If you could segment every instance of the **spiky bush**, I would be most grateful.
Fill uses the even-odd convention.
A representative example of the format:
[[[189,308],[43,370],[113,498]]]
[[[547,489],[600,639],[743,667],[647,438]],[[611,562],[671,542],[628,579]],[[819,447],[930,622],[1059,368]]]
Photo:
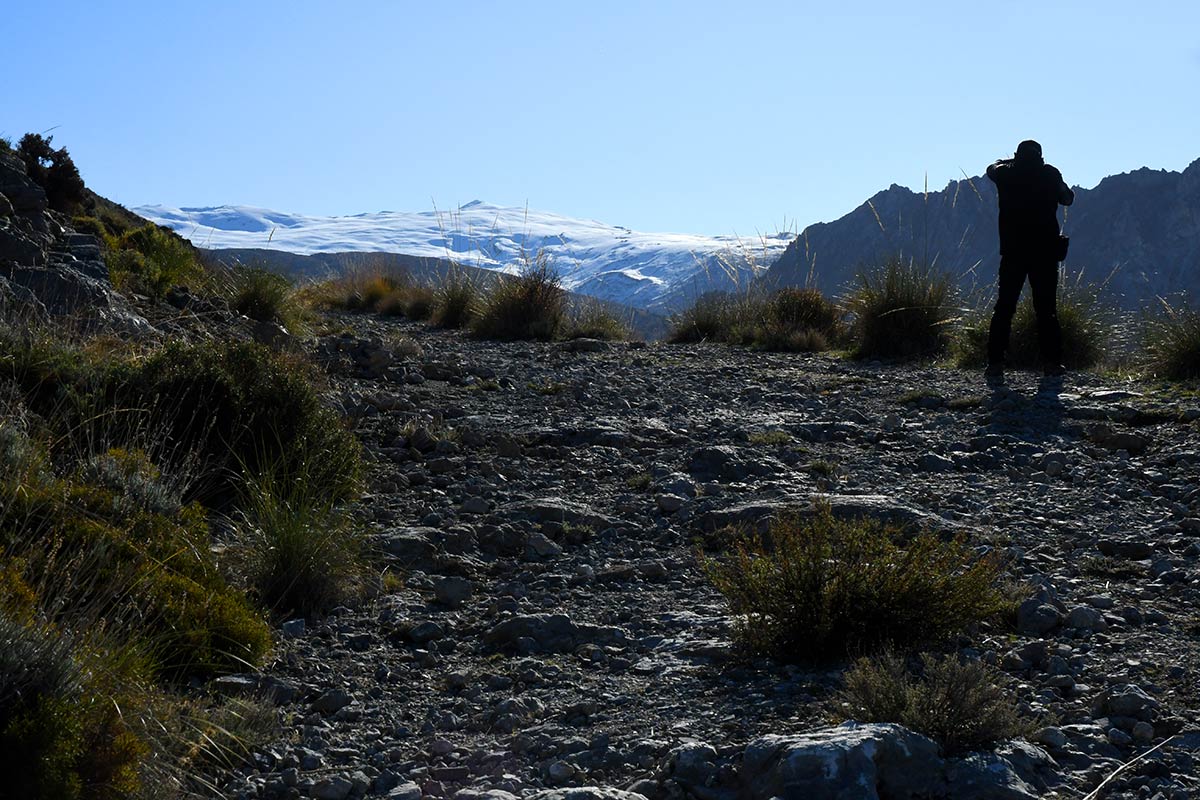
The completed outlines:
[[[807,352],[825,350],[842,336],[841,309],[814,289],[788,287],[769,294],[751,292],[740,295],[709,294],[701,297],[689,308],[672,318],[668,340],[674,342],[718,341],[772,351]]]
[[[478,312],[481,292],[477,283],[460,269],[453,269],[435,289],[434,307],[431,320],[435,326],[447,329],[456,329],[469,326]]]
[[[277,323],[294,332],[303,330],[305,326],[305,315],[296,299],[296,287],[285,277],[263,268],[251,266],[239,266],[227,271],[221,281],[224,294],[231,310],[255,320]]]
[[[1164,303],[1160,313],[1146,321],[1143,342],[1150,373],[1167,379],[1179,381],[1200,379],[1200,311],[1186,306],[1177,308]]]
[[[688,308],[672,316],[667,341],[674,343],[690,343],[708,341],[712,342],[727,341],[734,314],[733,299],[722,293],[710,293],[701,296]]]
[[[736,615],[735,636],[745,651],[797,662],[814,662],[893,646],[902,647],[939,640],[1007,608],[1000,586],[1000,564],[994,556],[978,557],[962,538],[945,541],[928,531],[909,538],[900,530],[871,520],[839,520],[826,503],[816,503],[811,514],[785,516],[772,523],[767,538],[751,535],[737,538],[731,557],[705,560],[705,571]]]
[[[913,359],[935,356],[944,350],[950,339],[950,326],[958,315],[952,281],[949,275],[919,266],[913,262],[894,258],[876,266],[860,270],[844,302],[852,316],[853,355],[857,358]]]
[[[430,319],[434,311],[436,303],[435,291],[427,286],[414,285],[410,287],[403,293],[402,306],[404,316],[415,321],[424,321]]]
[[[570,313],[563,335],[564,339],[578,339],[583,338],[616,341],[628,340],[631,335],[630,328],[624,323],[608,308],[599,302],[586,302]]]
[[[897,654],[887,654],[880,657],[859,659],[843,676],[844,687],[839,696],[838,716],[864,722],[895,722],[936,741],[947,756],[988,747],[998,742],[1029,734],[1031,723],[1020,717],[1010,694],[999,687],[1002,676],[980,662],[963,660],[953,656],[925,655],[915,659],[914,669]]]
[[[1062,364],[1069,368],[1076,369],[1094,366],[1103,360],[1112,331],[1115,309],[1104,295],[1102,286],[1084,282],[1080,272],[1072,278],[1064,273],[1060,277],[1057,295],[1057,313],[1062,334]],[[1036,316],[1030,292],[1026,289],[1014,315],[1009,343],[1005,359],[1007,365],[1019,368],[1037,368],[1043,365],[1038,339]],[[959,366],[969,368],[981,366],[987,362],[988,339],[992,311],[989,305],[972,312],[954,336],[953,351],[955,361]]]
[[[491,289],[482,301],[480,309],[471,326],[472,333],[479,338],[505,340],[552,340],[560,334],[567,317],[566,295],[558,275],[552,267],[546,254],[539,252],[536,256],[530,257],[519,275],[501,278]]]
[[[362,542],[358,531],[344,512],[308,484],[304,477],[283,482],[269,469],[248,481],[240,507],[243,538],[250,580],[263,604],[281,614],[292,613],[311,614],[323,611],[352,595],[360,579],[362,564]]]

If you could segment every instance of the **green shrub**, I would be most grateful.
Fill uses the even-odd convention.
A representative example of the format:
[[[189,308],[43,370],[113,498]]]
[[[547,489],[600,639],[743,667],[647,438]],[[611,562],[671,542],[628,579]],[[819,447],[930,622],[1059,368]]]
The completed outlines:
[[[859,660],[845,673],[838,714],[844,718],[865,722],[886,722],[897,723],[933,739],[947,756],[985,748],[1031,732],[1031,725],[1020,717],[1011,697],[997,685],[1002,676],[978,661],[962,661],[952,656],[925,655],[918,659],[919,672],[910,671],[902,657],[891,654],[880,657]]]
[[[324,405],[315,385],[321,378],[309,364],[255,344],[239,342],[208,342],[194,345],[172,344],[143,358],[90,354],[49,338],[0,334],[0,380],[8,379],[19,390],[26,405],[53,427],[59,451],[94,453],[152,438],[161,452],[181,453],[197,464],[198,482],[189,488],[188,497],[224,507],[234,498],[242,470],[271,464],[290,474],[306,474],[311,484],[336,501],[355,493],[361,472],[360,446],[335,413]]]
[[[733,300],[729,296],[718,293],[709,293],[698,298],[693,305],[672,317],[667,341],[674,343],[684,343],[728,341],[728,331],[731,326]]]
[[[1115,310],[1105,302],[1102,287],[1082,282],[1082,272],[1072,280],[1064,273],[1060,278],[1057,296],[1057,312],[1062,334],[1062,364],[1069,368],[1076,369],[1094,366],[1103,359],[1112,330]],[[1039,368],[1043,365],[1038,340],[1036,318],[1031,295],[1026,288],[1013,319],[1011,333],[1005,360],[1007,365],[1019,368]],[[954,361],[963,368],[979,367],[986,363],[989,331],[992,312],[989,306],[973,312],[953,338]]]
[[[792,329],[799,330],[813,330],[828,336],[835,334],[841,324],[841,312],[835,304],[823,296],[818,290],[811,288],[794,288],[790,287],[779,290],[771,297],[768,312],[771,320]]]
[[[760,536],[740,537],[731,558],[705,561],[705,571],[737,615],[734,633],[744,650],[792,661],[812,662],[894,646],[907,646],[940,639],[1005,610],[1005,601],[999,588],[1000,566],[994,557],[976,558],[964,540],[943,541],[931,533],[920,533],[901,546],[902,531],[868,520],[846,521],[835,518],[828,504],[818,503],[809,517],[787,516],[771,524],[767,545]]]
[[[741,295],[710,294],[702,296],[689,308],[672,318],[668,340],[674,342],[717,341],[771,351],[788,352],[809,352],[825,350],[842,335],[841,310],[815,289],[787,287],[770,294],[752,292]]]
[[[54,480],[44,487],[19,486],[0,496],[0,551],[21,559],[23,581],[33,589],[41,614],[69,622],[81,619],[88,625],[95,615],[135,617],[138,637],[157,674],[170,679],[238,670],[262,657],[269,645],[269,632],[241,594],[227,585],[209,551],[209,534],[204,511],[195,505],[170,515],[130,508],[113,492],[97,487]]]
[[[258,471],[269,465],[281,472],[281,480],[304,474],[315,492],[334,501],[350,497],[356,490],[361,470],[360,447],[335,414],[323,404],[314,386],[317,376],[309,366],[252,343],[208,343],[194,346],[172,345],[111,377],[113,407],[145,410],[147,428],[162,431],[180,451],[196,453],[209,476],[207,485],[193,487],[193,493],[202,501],[224,505],[234,498],[242,470]]]
[[[552,340],[560,334],[566,319],[566,294],[545,253],[540,252],[528,261],[520,275],[501,278],[492,288],[483,301],[479,314],[472,323],[472,331],[478,338],[505,340]]]
[[[76,216],[71,220],[71,225],[77,232],[92,235],[96,237],[102,242],[106,241],[110,234],[103,222],[99,218],[92,216]]]
[[[468,327],[477,314],[480,298],[480,291],[478,286],[470,277],[460,270],[456,269],[451,271],[435,290],[434,308],[431,320],[438,328],[455,329]]]
[[[578,339],[583,338],[616,341],[628,340],[631,335],[629,327],[624,323],[610,310],[600,302],[586,302],[570,314],[562,337],[566,339]]]
[[[358,531],[345,514],[309,486],[303,477],[283,482],[270,469],[248,481],[241,507],[241,517],[251,583],[266,606],[282,614],[299,612],[306,615],[321,612],[349,596],[358,584],[361,571],[362,544]]]
[[[1165,304],[1161,314],[1145,322],[1144,347],[1148,360],[1148,368],[1154,375],[1171,380],[1194,380],[1200,377],[1200,311],[1187,307],[1175,308]]]
[[[950,325],[958,314],[954,304],[955,294],[950,276],[898,259],[892,259],[876,267],[860,270],[856,277],[856,283],[845,299],[845,305],[853,316],[853,355],[857,358],[887,358],[908,359],[934,356],[942,352],[950,340]]]
[[[109,264],[114,282],[121,288],[147,293],[152,296],[162,296],[170,288],[181,285],[195,287],[207,281],[207,275],[199,262],[191,245],[170,230],[151,224],[131,230],[112,240],[109,252]]]
[[[228,271],[223,292],[231,310],[255,320],[278,323],[294,333],[302,332],[306,327],[305,313],[297,300],[295,286],[285,277],[260,267],[237,267]]]

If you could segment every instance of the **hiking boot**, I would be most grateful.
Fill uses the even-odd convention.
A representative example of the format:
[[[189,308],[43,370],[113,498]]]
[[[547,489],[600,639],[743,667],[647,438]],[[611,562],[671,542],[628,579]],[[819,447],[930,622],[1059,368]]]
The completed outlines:
[[[1043,369],[1043,376],[1048,377],[1062,377],[1067,371],[1064,365],[1060,364],[1046,364]]]

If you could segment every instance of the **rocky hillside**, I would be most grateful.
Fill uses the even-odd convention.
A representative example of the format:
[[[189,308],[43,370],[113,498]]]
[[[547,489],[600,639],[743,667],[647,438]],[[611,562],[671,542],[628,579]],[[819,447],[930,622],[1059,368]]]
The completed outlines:
[[[985,176],[951,182],[945,189],[924,194],[894,184],[837,221],[808,226],[766,274],[764,281],[771,285],[804,285],[810,280],[825,293],[840,294],[858,267],[895,254],[930,262],[958,277],[963,289],[991,288],[999,261],[995,186]],[[1139,308],[1157,296],[1171,297],[1187,291],[1194,300],[1200,293],[1200,159],[1181,172],[1142,169],[1106,178],[1092,189],[1076,188],[1076,200],[1066,216],[1065,229],[1072,239],[1067,269],[1083,271],[1087,280],[1108,281],[1115,298],[1126,308]]]
[[[236,797],[660,798],[1081,797],[1136,754],[1164,745],[1106,786],[1104,798],[1187,797],[1200,790],[1197,595],[1200,559],[1200,492],[1190,477],[1200,465],[1200,402],[1147,387],[1080,373],[1065,386],[1024,376],[989,391],[974,374],[945,369],[855,364],[827,357],[762,354],[713,346],[481,343],[407,323],[342,315],[345,332],[313,343],[374,462],[366,507],[374,537],[404,585],[365,608],[345,608],[321,623],[288,622],[276,661],[263,674],[224,679],[229,691],[267,690],[292,719],[285,734],[230,780],[225,791]],[[733,521],[751,525],[809,502],[826,495],[838,513],[920,523],[968,534],[977,547],[1003,551],[1026,586],[1015,627],[963,636],[958,651],[998,667],[1037,733],[968,759],[942,758],[925,738],[888,726],[831,727],[827,719],[841,670],[740,660],[731,644],[730,611],[697,566],[696,543]],[[393,353],[384,341],[416,342]]]
[[[25,164],[16,152],[0,147],[0,312],[29,314],[39,318],[48,315],[74,318],[86,327],[103,328],[135,334],[148,332],[149,326],[112,287],[99,240],[93,235],[75,232],[66,216],[50,209],[45,190],[28,176]],[[129,213],[88,192],[85,201],[91,208],[103,203],[115,213]]]

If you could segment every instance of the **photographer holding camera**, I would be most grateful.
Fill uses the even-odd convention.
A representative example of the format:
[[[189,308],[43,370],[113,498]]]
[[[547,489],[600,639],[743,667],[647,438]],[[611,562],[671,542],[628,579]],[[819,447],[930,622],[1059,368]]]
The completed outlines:
[[[1001,159],[987,168],[987,176],[996,184],[999,197],[999,227],[1001,258],[997,300],[989,329],[987,377],[1002,377],[1004,368],[1004,355],[1010,336],[1012,321],[1025,280],[1029,281],[1037,322],[1039,347],[1045,375],[1052,376],[1063,374],[1060,327],[1057,315],[1058,264],[1066,257],[1067,238],[1060,233],[1057,215],[1058,205],[1069,206],[1074,202],[1074,193],[1065,183],[1059,170],[1043,161],[1041,147],[1035,140],[1020,142],[1013,159]]]

